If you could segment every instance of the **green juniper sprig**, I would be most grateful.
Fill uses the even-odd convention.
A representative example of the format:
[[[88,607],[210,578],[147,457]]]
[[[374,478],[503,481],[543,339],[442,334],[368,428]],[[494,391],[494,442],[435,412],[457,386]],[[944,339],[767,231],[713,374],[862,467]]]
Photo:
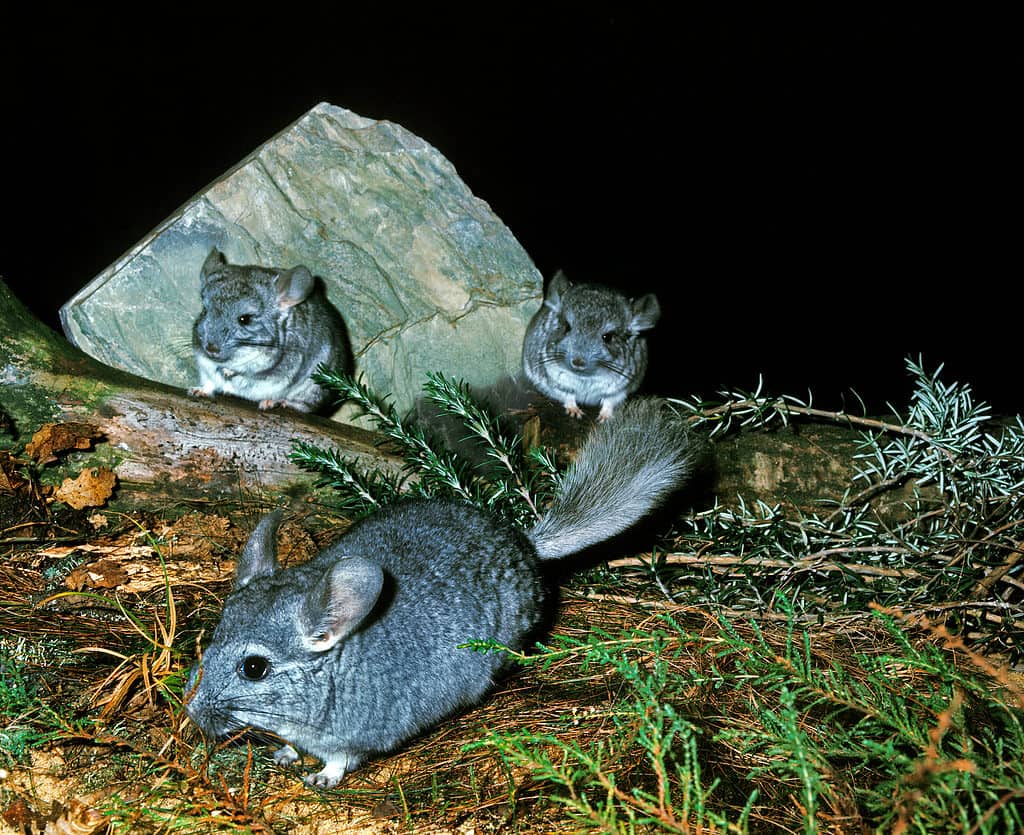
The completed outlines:
[[[539,450],[524,454],[520,436],[509,436],[501,427],[497,419],[474,400],[468,385],[437,373],[429,373],[424,388],[425,393],[446,414],[460,419],[468,432],[483,443],[486,456],[497,465],[498,477],[486,479],[486,504],[525,526],[541,517],[535,496],[545,487],[549,493],[554,483],[556,469],[547,452]]]
[[[480,497],[466,466],[450,453],[435,451],[419,428],[399,418],[393,405],[354,377],[321,366],[313,377],[317,383],[337,393],[339,402],[351,402],[370,418],[378,431],[395,444],[405,464],[406,473],[417,477],[400,482],[364,472],[335,452],[327,451],[310,444],[295,443],[291,457],[296,464],[310,470],[322,472],[345,498],[349,506],[370,511],[392,502],[404,488],[412,495],[440,495],[457,497],[475,503],[480,503]]]
[[[340,508],[364,515],[380,509],[395,500],[401,493],[402,479],[379,470],[368,471],[360,469],[333,449],[325,449],[309,442],[295,441],[289,458],[301,468],[319,475],[316,481],[316,486],[333,488],[341,498]]]
[[[556,793],[554,798],[573,819],[590,830],[606,832],[662,831],[671,832],[721,831],[744,832],[757,793],[755,789],[733,822],[718,807],[716,790],[720,781],[703,779],[700,752],[708,745],[703,730],[676,705],[685,704],[690,681],[679,673],[681,640],[696,640],[697,636],[660,627],[613,635],[596,628],[583,639],[554,635],[549,646],[539,646],[532,654],[506,650],[517,664],[545,669],[569,663],[571,678],[612,677],[619,683],[612,703],[586,717],[564,720],[571,727],[592,721],[600,724],[579,740],[576,735],[545,731],[491,732],[466,750],[494,749],[507,764],[529,769],[533,779],[551,783]],[[487,642],[473,642],[477,651],[492,651],[498,648]]]
[[[364,471],[336,451],[323,449],[307,442],[295,442],[290,458],[295,464],[320,475],[319,485],[334,487],[342,498],[342,507],[366,514],[394,501],[404,491],[411,495],[455,497],[500,514],[522,527],[533,523],[539,516],[541,506],[554,489],[558,472],[549,454],[543,450],[523,451],[522,438],[505,433],[496,419],[472,399],[467,385],[435,373],[429,375],[423,390],[443,413],[461,420],[468,434],[481,440],[492,467],[473,466],[453,452],[436,449],[426,431],[409,420],[400,420],[393,405],[356,378],[321,367],[313,379],[338,395],[339,401],[353,403],[372,421],[378,431],[395,445],[405,464],[406,479],[398,479],[381,473]]]

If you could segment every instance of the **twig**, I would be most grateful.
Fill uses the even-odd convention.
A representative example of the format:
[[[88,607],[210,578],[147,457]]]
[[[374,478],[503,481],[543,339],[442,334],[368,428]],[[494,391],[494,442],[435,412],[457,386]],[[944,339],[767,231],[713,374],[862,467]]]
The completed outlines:
[[[1017,543],[1004,563],[1000,566],[995,568],[978,582],[972,595],[972,599],[980,599],[989,595],[993,587],[1015,567],[1024,557],[1024,543]]]
[[[842,411],[829,411],[787,403],[779,397],[768,401],[746,400],[734,401],[700,410],[700,414],[705,417],[713,417],[717,415],[727,415],[734,411],[751,408],[770,408],[780,413],[801,415],[821,418],[838,423],[845,423],[850,426],[863,426],[889,433],[904,434],[933,444],[934,439],[924,431],[872,418],[854,416]]]
[[[860,546],[856,547],[825,549],[795,561],[726,555],[711,556],[680,554],[671,554],[659,559],[659,563],[673,565],[707,565],[713,567],[745,566],[784,569],[792,571],[844,571],[871,576],[910,578],[922,578],[921,572],[910,568],[899,569],[857,564],[826,563],[821,561],[834,555],[849,553],[892,553],[913,554],[912,549],[884,546]],[[632,557],[612,560],[606,564],[610,567],[649,567],[650,559]]]
[[[911,610],[917,614],[903,612],[901,616],[909,620],[915,617],[926,618],[925,612],[936,612],[941,613],[961,609],[967,614],[994,622],[1002,622],[1004,618],[997,612],[1001,610],[1008,612],[1016,611],[1019,607],[1000,601],[981,601],[966,600],[922,604]],[[817,612],[802,614],[713,606],[713,611],[731,618],[748,619],[770,622],[785,622],[792,618],[794,622],[804,624],[820,622],[823,616]],[[597,593],[581,595],[586,600],[649,608],[665,609],[678,612],[691,611],[694,607],[689,604],[671,604],[664,601],[625,595],[613,595]],[[831,624],[868,620],[872,617],[870,611],[829,613],[825,616]],[[1024,630],[1024,621],[1013,620],[1014,627]]]

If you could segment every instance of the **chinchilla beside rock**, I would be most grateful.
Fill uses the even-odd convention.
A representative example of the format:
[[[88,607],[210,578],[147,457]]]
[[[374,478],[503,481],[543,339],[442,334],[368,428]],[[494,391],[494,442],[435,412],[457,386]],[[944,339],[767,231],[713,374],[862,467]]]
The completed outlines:
[[[529,323],[523,343],[523,367],[526,377],[544,395],[563,404],[567,413],[582,418],[581,405],[600,405],[598,420],[604,421],[611,417],[616,407],[639,388],[647,368],[648,350],[644,333],[654,327],[660,315],[660,306],[652,293],[631,301],[615,290],[595,284],[572,284],[561,271],[551,280],[542,306]]]
[[[262,410],[282,406],[305,412],[321,412],[329,403],[331,394],[310,379],[320,364],[348,373],[352,372],[352,357],[345,326],[339,311],[327,300],[322,284],[304,265],[287,270],[255,266],[230,265],[220,251],[213,249],[201,269],[202,311],[193,325],[192,344],[199,375],[199,385],[191,390],[194,395],[211,396],[224,393],[257,402]]]
[[[524,532],[465,503],[439,499],[404,499],[355,524],[339,541],[306,563],[282,569],[276,562],[275,534],[281,518],[280,510],[261,519],[238,560],[234,585],[210,644],[190,675],[188,713],[209,740],[248,731],[285,742],[273,757],[278,764],[294,763],[302,752],[323,761],[323,769],[304,778],[311,786],[332,787],[368,757],[397,748],[418,733],[482,699],[506,664],[503,653],[474,651],[463,646],[470,639],[489,639],[518,650],[536,638],[545,616],[546,581],[544,561],[568,557],[624,531],[659,506],[691,477],[701,453],[681,421],[661,400],[639,399],[626,403],[617,419],[595,427],[561,481],[557,496],[533,528]]]

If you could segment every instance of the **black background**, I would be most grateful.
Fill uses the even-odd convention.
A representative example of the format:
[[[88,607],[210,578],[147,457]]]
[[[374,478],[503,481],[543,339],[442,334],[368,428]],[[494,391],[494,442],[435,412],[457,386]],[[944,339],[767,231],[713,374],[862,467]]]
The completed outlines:
[[[357,15],[340,5],[229,13],[154,6],[135,24],[111,12],[36,14],[3,34],[5,205],[0,274],[17,296],[56,329],[60,305],[196,192],[321,100],[402,125],[438,148],[514,233],[547,279],[559,267],[575,281],[602,281],[634,294],[657,292],[664,316],[654,333],[649,388],[664,394],[712,396],[720,386],[752,388],[762,373],[768,393],[812,393],[820,406],[855,405],[848,392],[855,389],[875,413],[905,403],[910,387],[903,358],[921,354],[929,370],[944,362],[946,379],[966,382],[1001,413],[1024,413],[1020,384],[1020,267],[1016,252],[1020,195],[1020,62],[999,44],[1008,21],[937,17],[933,8],[899,15],[855,6],[848,13],[796,11],[668,12],[596,4],[531,13],[500,5],[436,17],[426,5]]]

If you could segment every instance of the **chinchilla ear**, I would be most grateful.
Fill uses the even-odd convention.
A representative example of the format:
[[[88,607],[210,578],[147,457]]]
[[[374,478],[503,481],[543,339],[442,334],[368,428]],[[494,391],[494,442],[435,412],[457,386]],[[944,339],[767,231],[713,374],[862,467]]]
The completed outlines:
[[[211,276],[223,268],[227,263],[224,255],[218,249],[213,248],[208,255],[203,264],[201,270],[201,280],[204,282]]]
[[[290,270],[279,273],[275,282],[275,287],[277,294],[278,304],[281,310],[287,310],[308,298],[315,288],[315,279],[306,267],[301,265]]]
[[[256,577],[270,575],[277,570],[276,549],[276,534],[283,516],[283,511],[279,509],[263,517],[250,536],[237,561],[235,576],[235,589],[242,588]]]
[[[374,607],[382,589],[383,575],[381,567],[372,561],[358,557],[342,557],[325,572],[306,596],[301,608],[300,621],[303,645],[311,651],[319,652],[326,651],[353,632]]]
[[[558,270],[552,278],[550,282],[545,295],[544,304],[555,313],[559,313],[561,309],[561,296],[572,287],[572,283],[568,279],[563,271]]]
[[[660,307],[655,295],[647,294],[632,302],[633,317],[629,329],[635,333],[652,329],[660,317]]]

